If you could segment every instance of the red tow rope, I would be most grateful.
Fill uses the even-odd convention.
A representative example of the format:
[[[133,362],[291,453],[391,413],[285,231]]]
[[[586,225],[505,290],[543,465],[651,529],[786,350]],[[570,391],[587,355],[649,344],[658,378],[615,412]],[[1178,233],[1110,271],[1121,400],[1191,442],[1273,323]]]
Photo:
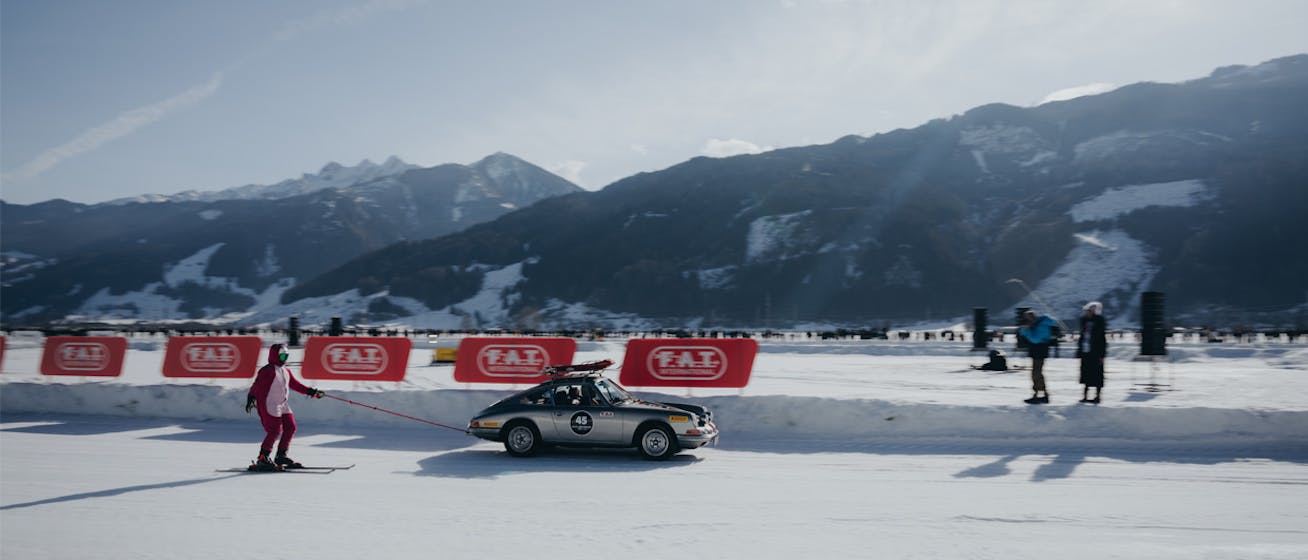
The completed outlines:
[[[371,409],[408,419],[428,424],[439,427],[458,431],[464,433],[468,433],[466,429],[459,428],[407,415],[378,407],[358,402],[328,394],[323,394],[328,398]]]

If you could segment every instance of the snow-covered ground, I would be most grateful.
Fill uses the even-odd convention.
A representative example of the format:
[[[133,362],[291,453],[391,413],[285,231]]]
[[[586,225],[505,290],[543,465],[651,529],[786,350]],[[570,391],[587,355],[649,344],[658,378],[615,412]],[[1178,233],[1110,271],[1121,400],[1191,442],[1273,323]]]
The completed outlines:
[[[723,437],[718,447],[685,452],[666,463],[643,462],[633,451],[556,450],[532,459],[512,459],[496,444],[332,400],[292,400],[301,427],[292,455],[308,463],[359,465],[330,475],[218,473],[213,468],[242,466],[252,458],[263,432],[242,410],[247,381],[166,380],[159,375],[164,340],[134,337],[123,378],[108,381],[39,376],[39,341],[10,338],[0,378],[0,555],[4,558],[227,558],[271,554],[283,558],[475,558],[652,557],[684,553],[716,558],[1049,558],[1308,558],[1308,345],[1279,342],[1171,346],[1172,363],[1133,363],[1134,344],[1113,340],[1103,405],[1080,405],[1075,359],[1053,359],[1048,365],[1053,405],[1032,408],[1019,402],[1028,395],[1027,372],[989,373],[967,368],[984,360],[965,343],[864,341],[763,341],[751,383],[745,390],[636,391],[647,398],[701,402],[714,408]],[[456,426],[512,388],[454,383],[448,366],[431,366],[429,351],[415,350],[405,383],[314,382],[332,394]],[[624,341],[582,342],[576,360],[621,359]]]

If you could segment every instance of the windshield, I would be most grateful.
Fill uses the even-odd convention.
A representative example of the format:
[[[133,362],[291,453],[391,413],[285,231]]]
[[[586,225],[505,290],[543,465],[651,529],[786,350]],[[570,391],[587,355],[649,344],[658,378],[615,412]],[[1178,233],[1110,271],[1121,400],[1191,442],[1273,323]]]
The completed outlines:
[[[605,379],[596,381],[595,386],[598,391],[612,403],[616,403],[628,400],[634,400],[633,396],[623,388],[615,382]]]

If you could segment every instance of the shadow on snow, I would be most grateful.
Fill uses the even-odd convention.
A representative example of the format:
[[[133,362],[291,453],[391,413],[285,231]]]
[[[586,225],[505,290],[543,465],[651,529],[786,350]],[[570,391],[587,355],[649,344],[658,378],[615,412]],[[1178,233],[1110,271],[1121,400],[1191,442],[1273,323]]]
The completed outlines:
[[[487,449],[483,448],[449,452],[421,460],[416,474],[420,476],[463,478],[493,478],[523,473],[560,472],[573,473],[622,472],[640,472],[691,466],[703,460],[689,452],[683,452],[664,461],[644,460],[635,449],[610,449],[548,448],[531,457],[514,457],[502,449]]]
[[[29,502],[0,506],[1,511],[89,499],[111,497],[136,492],[183,487],[225,480],[246,475],[242,473],[236,473],[231,475],[170,482],[137,485],[119,488],[87,492]]]

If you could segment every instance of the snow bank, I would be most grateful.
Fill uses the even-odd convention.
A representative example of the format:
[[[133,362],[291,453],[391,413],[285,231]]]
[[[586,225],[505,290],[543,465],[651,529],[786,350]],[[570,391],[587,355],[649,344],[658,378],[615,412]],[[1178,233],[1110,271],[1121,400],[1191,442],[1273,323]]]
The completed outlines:
[[[882,400],[791,396],[722,396],[699,398],[641,393],[649,400],[698,403],[711,407],[724,438],[742,437],[755,441],[773,439],[779,442],[802,440],[879,441],[889,438],[916,439],[1088,439],[1156,443],[1301,443],[1308,430],[1308,411],[1225,409],[1200,407],[1184,408],[1123,407],[1079,405],[1038,407],[954,405],[894,402]],[[65,384],[13,382],[5,384],[0,403],[6,413],[47,413],[170,418],[190,420],[254,420],[244,413],[245,389],[207,385],[136,385],[112,383]],[[378,392],[330,391],[335,396],[461,428],[474,413],[512,391],[440,389]],[[330,399],[313,401],[297,396],[291,401],[298,421],[318,427],[422,426],[414,421]]]
[[[0,407],[7,413],[54,413],[117,416],[134,416],[191,420],[248,419],[254,417],[243,412],[247,389],[210,385],[139,385],[108,383],[57,384],[53,383],[7,383],[0,397]],[[330,395],[438,422],[462,427],[472,414],[509,393],[502,391],[436,390],[432,391],[393,391],[384,393],[356,391],[330,391]],[[295,394],[290,404],[298,420],[311,423],[346,426],[419,426],[413,421],[331,399],[313,400]]]

